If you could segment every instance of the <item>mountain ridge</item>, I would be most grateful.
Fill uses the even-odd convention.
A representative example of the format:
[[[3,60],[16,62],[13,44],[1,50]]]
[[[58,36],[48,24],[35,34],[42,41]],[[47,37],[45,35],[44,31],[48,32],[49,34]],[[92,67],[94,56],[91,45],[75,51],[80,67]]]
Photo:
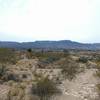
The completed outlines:
[[[92,50],[100,50],[100,43],[82,43],[69,40],[63,40],[55,41],[51,41],[47,40],[49,41],[41,41],[27,42],[20,42],[22,43],[18,42],[4,41],[0,41],[0,47],[8,48],[23,49],[33,48],[46,49],[77,49]]]

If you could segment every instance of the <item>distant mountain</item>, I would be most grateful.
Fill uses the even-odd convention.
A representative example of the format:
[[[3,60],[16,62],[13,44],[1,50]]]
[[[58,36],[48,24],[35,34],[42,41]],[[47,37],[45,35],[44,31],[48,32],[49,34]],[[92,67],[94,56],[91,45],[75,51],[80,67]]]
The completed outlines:
[[[1,41],[0,43],[0,47],[10,48],[21,49],[35,48],[44,49],[77,49],[92,50],[100,50],[100,43],[88,44],[80,43],[68,40],[62,40],[60,41],[42,41],[28,42],[24,42],[20,43],[16,42],[9,42]]]

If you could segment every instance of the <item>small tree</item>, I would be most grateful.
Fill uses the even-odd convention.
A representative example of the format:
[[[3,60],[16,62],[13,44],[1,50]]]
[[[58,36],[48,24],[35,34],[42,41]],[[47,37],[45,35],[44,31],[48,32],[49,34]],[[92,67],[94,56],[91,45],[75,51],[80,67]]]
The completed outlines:
[[[30,48],[28,49],[27,50],[27,56],[29,59],[32,58],[33,54],[32,49]]]
[[[32,51],[32,49],[30,48],[26,50],[31,53]]]

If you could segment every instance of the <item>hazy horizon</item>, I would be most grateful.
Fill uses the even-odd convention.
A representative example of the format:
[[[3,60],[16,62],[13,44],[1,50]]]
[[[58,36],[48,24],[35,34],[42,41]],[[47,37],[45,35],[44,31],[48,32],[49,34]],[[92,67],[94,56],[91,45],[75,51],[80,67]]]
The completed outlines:
[[[100,34],[100,28],[99,30],[100,24],[100,0],[0,0],[0,40],[3,41],[7,41],[26,42],[30,42],[38,40],[38,41],[45,40],[69,40],[84,43],[100,43],[100,38],[99,40]]]
[[[41,41],[39,42],[43,41],[47,42],[45,41],[55,41],[53,42],[57,41],[55,42],[60,41],[68,41],[80,43],[85,44],[94,44],[98,43],[96,44],[100,43],[100,42],[83,42],[70,40],[39,40],[27,41],[14,41],[4,40],[6,41],[0,40],[0,42],[10,42],[23,43],[27,43],[30,42],[28,43],[33,42]]]

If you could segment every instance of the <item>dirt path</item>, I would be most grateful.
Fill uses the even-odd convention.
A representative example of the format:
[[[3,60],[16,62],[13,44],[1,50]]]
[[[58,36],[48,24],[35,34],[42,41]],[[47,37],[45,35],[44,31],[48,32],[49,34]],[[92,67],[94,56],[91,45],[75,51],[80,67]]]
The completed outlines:
[[[97,85],[97,80],[95,76],[94,77],[95,69],[89,69],[87,70],[83,73],[79,74],[75,80],[71,81],[71,82],[67,80],[63,82],[62,88],[63,90],[63,95],[59,97],[58,96],[58,100],[94,100],[97,95],[95,87],[96,83]]]

